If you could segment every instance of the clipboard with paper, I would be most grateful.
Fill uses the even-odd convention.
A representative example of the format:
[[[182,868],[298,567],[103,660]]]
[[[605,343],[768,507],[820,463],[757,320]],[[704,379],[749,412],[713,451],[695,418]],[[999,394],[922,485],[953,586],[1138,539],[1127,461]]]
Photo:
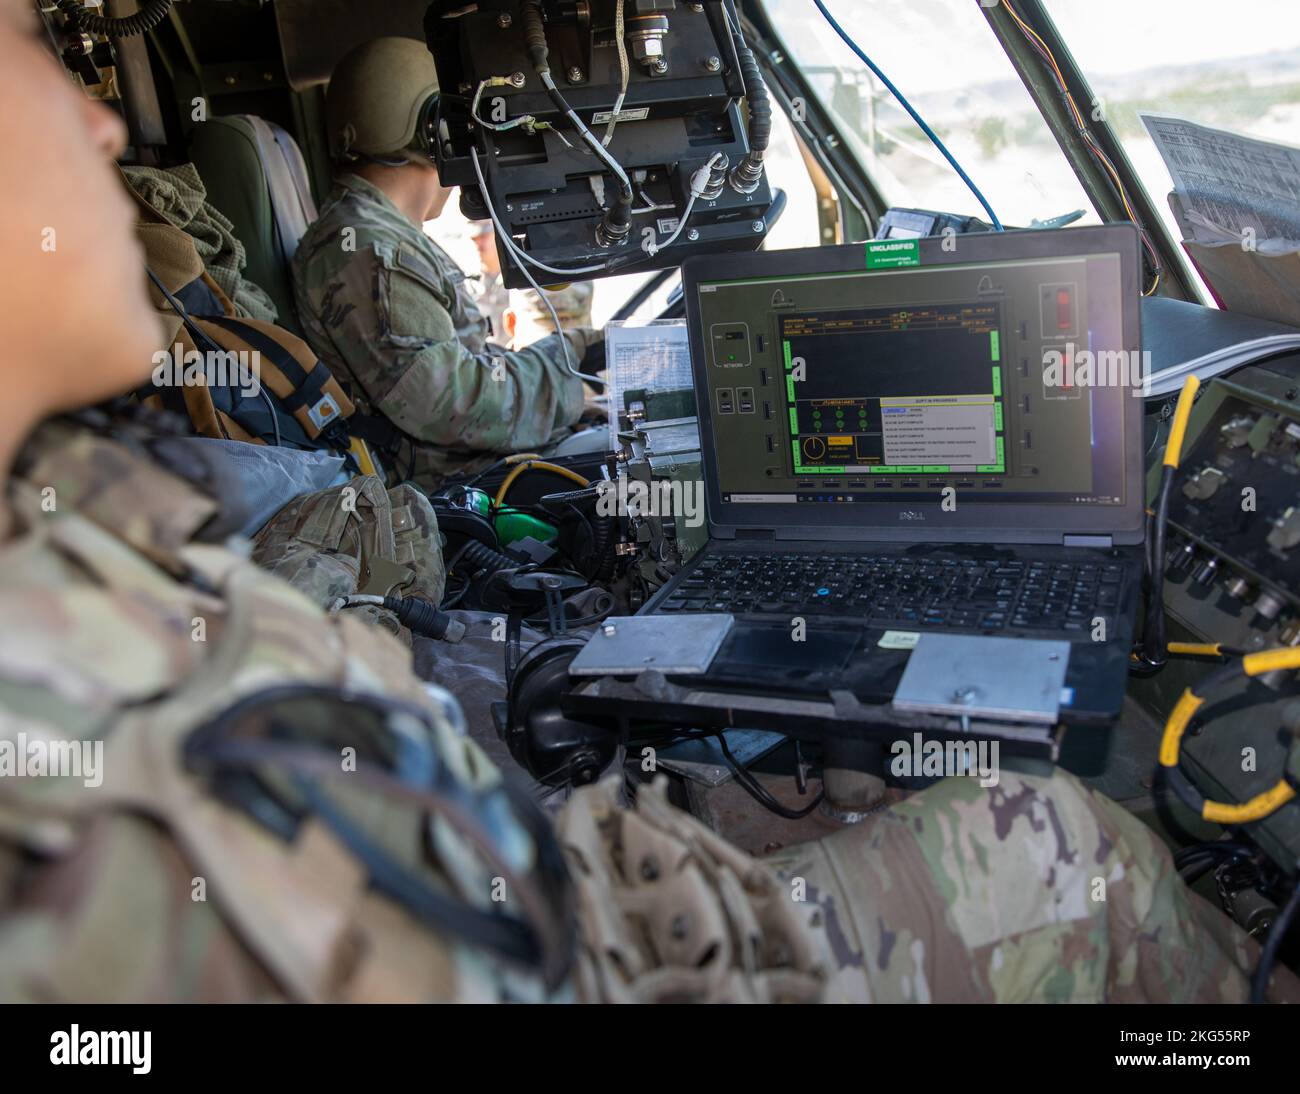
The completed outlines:
[[[1223,309],[1300,328],[1300,148],[1244,136],[1164,114],[1144,113],[1140,116],[1168,169],[1174,186],[1168,200],[1183,237],[1183,246]]]

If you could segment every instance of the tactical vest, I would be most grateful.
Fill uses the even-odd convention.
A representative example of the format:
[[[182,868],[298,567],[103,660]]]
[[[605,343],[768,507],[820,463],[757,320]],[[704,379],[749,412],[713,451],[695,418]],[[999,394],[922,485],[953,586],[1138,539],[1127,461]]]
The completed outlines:
[[[321,607],[328,608],[340,598],[356,594],[421,598],[435,605],[441,602],[445,587],[445,569],[436,514],[428,498],[413,487],[405,484],[386,489],[377,476],[359,476],[347,484],[297,498],[279,511],[255,536],[251,561],[288,581]],[[359,605],[347,610],[393,633],[409,646],[411,635],[391,611],[372,605]]]
[[[40,430],[9,493],[16,531],[0,549],[0,1001],[464,1001],[585,999],[591,1001],[813,1001],[821,997],[832,961],[824,928],[811,929],[775,874],[666,802],[662,786],[643,788],[636,808],[621,805],[618,778],[576,793],[557,821],[558,837],[570,866],[555,922],[581,932],[574,968],[510,963],[426,921],[418,901],[392,899],[391,892],[414,884],[482,908],[537,909],[538,888],[521,883],[524,870],[556,866],[547,841],[498,814],[496,859],[416,796],[338,773],[339,757],[318,749],[317,766],[347,814],[343,821],[319,809],[291,829],[238,807],[184,760],[221,716],[273,688],[319,688],[406,704],[427,712],[431,750],[464,794],[497,788],[500,775],[410,671],[408,652],[388,635],[346,616],[327,616],[292,588],[223,548],[194,541],[217,503],[131,451],[83,429],[56,424]],[[94,772],[5,772],[5,745],[25,741],[103,747]],[[388,885],[377,886],[376,852],[383,852]]]
[[[125,448],[84,430],[59,424],[43,427],[26,451],[28,467],[9,489],[14,532],[0,548],[0,747],[0,801],[0,998],[56,1001],[445,1000],[546,997],[541,981],[433,930],[408,907],[379,892],[356,847],[382,848],[415,881],[489,909],[494,873],[457,832],[412,801],[335,777],[352,829],[307,816],[289,838],[226,803],[181,760],[196,727],[270,686],[297,685],[384,697],[428,712],[434,753],[464,788],[488,789],[499,777],[475,744],[456,733],[443,707],[409,671],[409,654],[394,639],[351,618],[325,615],[296,591],[223,548],[193,540],[217,504]],[[96,778],[10,771],[18,743],[103,745]]]

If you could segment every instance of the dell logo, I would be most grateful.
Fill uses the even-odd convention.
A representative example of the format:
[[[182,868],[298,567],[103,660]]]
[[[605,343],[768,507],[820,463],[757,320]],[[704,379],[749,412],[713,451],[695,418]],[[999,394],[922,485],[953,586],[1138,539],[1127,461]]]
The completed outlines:
[[[922,521],[927,518],[923,512],[914,510],[903,510],[899,512],[899,521]]]

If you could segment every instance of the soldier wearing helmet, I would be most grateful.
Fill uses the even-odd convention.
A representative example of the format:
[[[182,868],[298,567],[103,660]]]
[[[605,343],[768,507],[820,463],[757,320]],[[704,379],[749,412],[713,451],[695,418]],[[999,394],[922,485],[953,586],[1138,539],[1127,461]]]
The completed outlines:
[[[584,385],[569,367],[561,338],[568,341],[568,358],[578,367],[601,337],[589,327],[573,327],[511,352],[489,342],[489,325],[466,288],[464,272],[422,230],[422,223],[438,217],[450,195],[429,155],[438,90],[435,66],[425,44],[408,38],[380,38],[354,49],[338,63],[327,92],[326,109],[337,170],[335,186],[319,217],[305,235],[294,258],[295,294],[309,343],[340,380],[346,382],[370,424],[369,437],[421,486],[432,490],[454,471],[477,469],[499,454],[541,447],[564,436],[584,411]]]

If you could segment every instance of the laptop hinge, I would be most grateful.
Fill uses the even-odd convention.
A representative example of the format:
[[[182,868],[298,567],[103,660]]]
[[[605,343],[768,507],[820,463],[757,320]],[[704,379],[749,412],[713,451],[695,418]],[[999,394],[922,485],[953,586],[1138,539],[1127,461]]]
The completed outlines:
[[[775,530],[771,528],[736,528],[735,539],[758,540],[772,540],[776,538]]]
[[[1080,534],[1076,535],[1067,534],[1063,535],[1063,545],[1069,547],[1108,548],[1113,547],[1113,541],[1111,535],[1092,535]]]

